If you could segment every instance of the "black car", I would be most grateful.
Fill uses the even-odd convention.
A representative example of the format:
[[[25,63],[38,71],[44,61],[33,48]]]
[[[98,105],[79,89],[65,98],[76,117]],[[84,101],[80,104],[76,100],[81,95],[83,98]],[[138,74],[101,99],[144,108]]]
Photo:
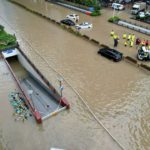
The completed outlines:
[[[66,25],[71,26],[75,26],[75,24],[72,20],[68,19],[63,19],[65,20],[61,20],[60,22]]]
[[[98,54],[102,54],[101,55],[106,57],[110,59],[112,59],[117,62],[118,61],[120,61],[122,59],[123,55],[122,53],[114,49],[108,48],[101,48],[103,49],[99,49]]]

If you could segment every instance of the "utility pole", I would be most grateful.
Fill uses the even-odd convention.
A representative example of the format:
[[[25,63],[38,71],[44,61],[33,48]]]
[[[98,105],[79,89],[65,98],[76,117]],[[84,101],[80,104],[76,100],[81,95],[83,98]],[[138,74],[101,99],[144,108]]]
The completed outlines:
[[[61,97],[63,97],[63,90],[64,88],[62,84],[63,79],[61,78],[59,78],[58,81],[59,81],[59,85],[60,93]]]

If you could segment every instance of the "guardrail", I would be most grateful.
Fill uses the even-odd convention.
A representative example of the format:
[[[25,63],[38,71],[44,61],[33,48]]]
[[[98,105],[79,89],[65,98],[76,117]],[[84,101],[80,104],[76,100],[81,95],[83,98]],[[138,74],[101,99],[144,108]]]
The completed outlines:
[[[126,19],[122,19],[120,20],[131,24],[134,25],[147,29],[149,29],[150,31],[150,28],[147,26],[140,25],[136,23],[130,21],[124,20]]]
[[[147,28],[141,27],[143,26],[138,26],[122,20],[119,20],[117,24],[121,26],[123,26],[133,30],[137,31],[141,33],[143,33],[147,35],[150,35],[150,30],[147,26]]]

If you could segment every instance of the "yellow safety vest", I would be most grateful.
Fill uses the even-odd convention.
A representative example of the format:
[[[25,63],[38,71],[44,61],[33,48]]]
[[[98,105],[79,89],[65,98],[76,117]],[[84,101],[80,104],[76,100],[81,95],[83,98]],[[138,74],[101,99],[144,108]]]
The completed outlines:
[[[125,34],[123,34],[123,39],[126,39],[127,35]]]
[[[132,40],[130,43],[130,47],[133,47],[134,42]]]
[[[114,31],[111,31],[110,34],[112,37],[114,35]]]
[[[135,35],[131,35],[133,36],[131,38],[133,42],[135,39]]]
[[[145,44],[145,42],[143,40],[141,44],[144,46]]]
[[[131,38],[131,35],[128,35],[128,40],[132,39]]]
[[[116,39],[117,39],[117,35],[114,35],[113,38]]]
[[[128,44],[126,40],[124,43],[124,46],[127,46]]]

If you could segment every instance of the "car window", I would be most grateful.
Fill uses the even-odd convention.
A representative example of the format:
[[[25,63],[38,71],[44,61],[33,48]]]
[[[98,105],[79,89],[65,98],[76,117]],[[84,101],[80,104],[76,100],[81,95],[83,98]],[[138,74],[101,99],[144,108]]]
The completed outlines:
[[[107,50],[105,53],[109,55],[109,56],[113,54],[111,52]]]

